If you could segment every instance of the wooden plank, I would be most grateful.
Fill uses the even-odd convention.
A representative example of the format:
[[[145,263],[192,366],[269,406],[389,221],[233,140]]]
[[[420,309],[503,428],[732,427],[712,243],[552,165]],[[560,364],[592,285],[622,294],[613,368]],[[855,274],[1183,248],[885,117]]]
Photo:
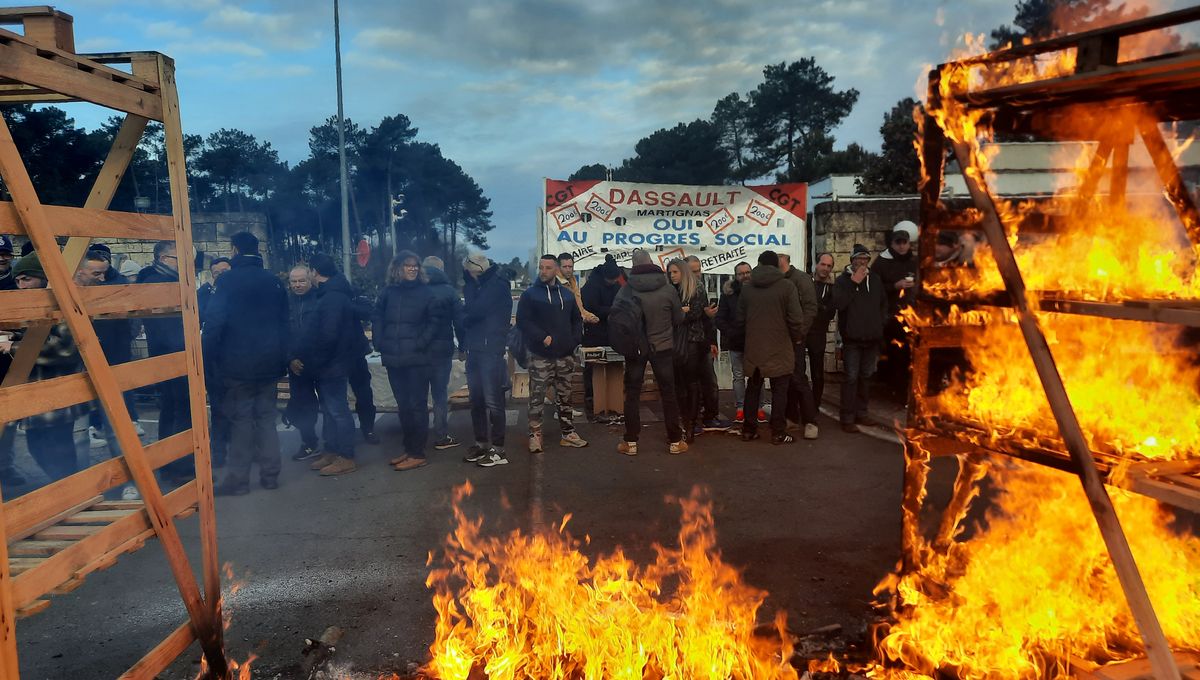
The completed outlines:
[[[95,525],[81,525],[75,526],[55,525],[41,530],[34,534],[34,538],[40,540],[66,540],[77,541],[93,535],[104,529],[106,527]]]
[[[0,410],[6,417],[14,420],[65,407],[95,400],[98,396],[87,373],[79,373],[71,375],[0,389]],[[120,391],[128,391],[182,376],[186,373],[185,358],[182,352],[161,355],[118,365],[113,370]]]
[[[102,511],[86,510],[69,516],[62,519],[60,523],[68,525],[75,524],[107,524],[140,511],[138,510],[130,510],[106,510]]]
[[[12,557],[10,556],[8,560],[10,573],[14,575],[19,575],[42,565],[46,561],[46,557]]]
[[[56,523],[59,516],[72,514],[101,500],[99,494],[130,481],[129,470],[121,457],[107,460],[10,501],[3,506],[6,514],[4,529],[9,542],[36,534],[42,539],[45,533],[43,529]],[[155,470],[192,452],[191,434],[185,431],[146,446],[146,457]],[[82,504],[78,499],[86,499]]]
[[[89,59],[76,53],[58,48],[52,45],[34,44],[24,36],[8,30],[0,28],[0,42],[19,42],[36,47],[36,54],[53,63],[67,65],[80,72],[92,75],[99,82],[112,82],[125,84],[136,90],[153,94],[157,94],[159,86],[138,76]],[[4,77],[23,82],[29,82],[5,70]],[[91,103],[106,105],[102,102],[87,99]],[[54,91],[59,91],[54,88],[45,88]]]
[[[137,512],[102,527],[90,535],[75,542],[73,546],[47,558],[34,570],[23,573],[13,579],[14,600],[19,607],[40,597],[81,572],[86,574],[93,563],[106,560],[112,553],[122,554],[122,546],[142,533],[153,529],[146,512]],[[164,509],[174,516],[196,501],[194,480],[165,496]]]
[[[1169,201],[1176,210],[1183,224],[1195,253],[1200,253],[1200,214],[1173,156],[1167,146],[1156,121],[1148,117],[1143,117],[1139,123],[1139,132],[1147,150],[1152,159]]]
[[[106,316],[129,317],[168,313],[179,310],[179,289],[174,283],[132,283],[126,284],[81,287],[79,295],[88,316]],[[52,289],[39,289],[13,290],[0,292],[4,304],[0,309],[0,323],[58,322],[63,318]]]
[[[15,629],[19,608],[16,604],[13,589],[13,577],[9,568],[8,540],[0,540],[0,680],[19,680],[18,650]],[[0,527],[6,521],[5,504],[0,502]],[[0,501],[2,500],[2,488],[0,488]]]
[[[1179,680],[1179,672],[1172,659],[1171,650],[1148,595],[1127,540],[1096,465],[1045,336],[1035,315],[1028,305],[1024,280],[995,205],[975,162],[980,152],[976,138],[967,141],[953,140],[953,147],[966,185],[977,208],[983,212],[983,228],[994,255],[1007,291],[1013,301],[1022,333],[1061,435],[1074,464],[1103,538],[1158,680]]]
[[[121,510],[130,509],[139,510],[143,508],[144,504],[139,500],[105,500],[91,507],[92,510]],[[147,452],[149,456],[149,446]]]
[[[91,506],[103,498],[90,490],[82,500],[68,501],[51,506],[38,505],[36,515],[22,511],[26,508],[33,507],[35,502],[26,501],[23,496],[5,504],[5,538],[8,543],[22,540],[58,523],[63,518],[77,513]],[[49,487],[44,487],[27,495],[31,495]]]
[[[153,680],[197,640],[189,622],[185,622],[158,644],[128,670],[120,676],[117,680]]]
[[[16,619],[24,619],[42,612],[48,608],[51,604],[49,600],[37,600],[16,611]]]
[[[55,236],[82,236],[147,240],[168,240],[173,238],[173,222],[170,216],[63,206],[45,206],[46,215],[52,220]],[[0,201],[0,233],[15,235],[25,235],[25,228],[12,202]]]
[[[1173,478],[1143,477],[1128,478],[1126,488],[1137,493],[1154,498],[1162,502],[1196,513],[1200,513],[1200,489],[1192,488],[1188,486],[1172,483]]]
[[[45,541],[33,540],[26,540],[13,543],[9,547],[9,554],[13,556],[48,556],[68,547],[73,544],[73,541],[59,540],[49,540]]]
[[[77,63],[83,63],[82,58],[76,63],[61,63],[21,49],[18,42],[19,36],[6,31],[0,31],[15,37],[0,41],[0,72],[6,77],[62,94],[154,120],[160,120],[162,115],[160,98],[155,93],[146,91],[146,86],[137,87],[137,81],[127,74],[123,83],[107,77],[102,77],[78,68]],[[96,70],[108,68],[100,64],[93,64]]]
[[[182,297],[182,311],[189,369],[189,386],[199,501],[202,556],[201,570],[204,584],[208,620],[202,619],[202,613],[189,606],[192,623],[213,675],[221,678],[229,673],[223,642],[222,600],[210,452],[209,421],[205,407],[206,391],[200,340],[200,328],[194,267],[182,266],[179,283]],[[174,61],[159,54],[157,64],[162,95],[164,137],[179,263],[191,263],[194,258],[183,129],[181,124]]]

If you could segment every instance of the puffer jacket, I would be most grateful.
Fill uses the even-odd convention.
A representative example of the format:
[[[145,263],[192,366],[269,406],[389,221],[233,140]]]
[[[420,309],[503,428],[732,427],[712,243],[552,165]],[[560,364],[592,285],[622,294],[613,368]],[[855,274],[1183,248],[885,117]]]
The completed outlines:
[[[347,376],[353,362],[360,359],[362,328],[353,308],[352,301],[353,291],[347,280],[340,272],[318,286],[307,295],[314,296],[314,304],[306,307],[303,311],[301,340],[295,344],[295,355],[290,358],[299,359],[304,365],[304,374],[316,378],[329,378]]]
[[[289,340],[287,294],[281,280],[264,268],[262,257],[255,255],[237,255],[232,258],[230,270],[222,276],[208,307],[202,338],[206,368],[219,378],[241,381],[265,381],[277,379],[285,375]]]
[[[813,325],[819,311],[814,282],[809,274],[792,266],[784,275],[786,279],[794,285],[797,291],[802,313],[803,332],[806,334]]]
[[[628,278],[628,287],[641,305],[644,329],[652,351],[656,353],[673,350],[674,344],[673,333],[675,327],[683,322],[682,306],[676,291],[669,283],[662,269],[653,264],[637,265],[631,269]]]
[[[419,280],[390,283],[380,294],[377,300],[373,320],[373,338],[376,349],[381,353],[383,366],[397,368],[402,367],[423,366],[431,364],[432,341],[438,325],[447,322],[446,315],[438,313],[436,309],[439,305],[429,287]]]

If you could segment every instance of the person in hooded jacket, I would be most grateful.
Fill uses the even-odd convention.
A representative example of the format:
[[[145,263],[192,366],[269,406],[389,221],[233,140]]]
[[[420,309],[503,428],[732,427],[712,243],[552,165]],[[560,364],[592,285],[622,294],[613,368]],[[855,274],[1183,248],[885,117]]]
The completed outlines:
[[[223,274],[210,302],[202,340],[206,362],[222,392],[216,407],[222,410],[228,422],[230,442],[225,477],[213,492],[217,495],[243,495],[250,492],[248,481],[252,464],[258,463],[261,488],[276,489],[281,466],[279,437],[276,425],[278,381],[286,374],[289,323],[286,291],[280,279],[264,268],[257,237],[244,231],[233,234],[230,238],[233,253],[230,270]]]
[[[641,352],[634,358],[627,357],[624,368],[624,406],[625,434],[618,446],[618,452],[630,456],[638,455],[638,442],[641,429],[640,413],[642,388],[647,364],[652,367],[659,392],[668,444],[668,452],[673,455],[685,453],[688,447],[681,424],[679,408],[674,389],[674,329],[683,322],[683,314],[679,296],[661,268],[653,263],[650,255],[638,248],[632,254],[632,267],[628,275],[628,284],[618,292],[618,297],[627,296],[636,300],[642,316]]]
[[[901,397],[907,393],[909,378],[910,346],[903,322],[899,318],[900,312],[911,305],[914,297],[918,264],[917,255],[913,248],[917,237],[917,227],[913,222],[905,220],[896,224],[889,235],[888,247],[878,255],[871,266],[871,270],[879,276],[888,299],[888,317],[884,331],[884,342],[878,371],[883,382],[895,396]]]
[[[833,305],[837,310],[839,331],[842,339],[843,363],[845,374],[842,387],[840,419],[844,432],[860,432],[858,425],[866,418],[869,398],[869,380],[875,372],[888,311],[888,302],[882,281],[869,267],[870,253],[862,244],[854,244],[851,258],[851,263],[835,282],[833,292]]]
[[[593,269],[581,290],[583,305],[596,319],[596,323],[585,323],[582,342],[585,347],[609,347],[607,318],[615,298],[621,287],[619,280],[622,271],[610,253],[605,257],[605,262]],[[593,379],[594,364],[588,363],[583,367],[583,381],[585,401],[585,415],[589,422],[597,421],[598,415],[607,418],[604,414],[594,414]]]
[[[543,425],[545,401],[548,387],[554,389],[560,430],[560,446],[580,448],[588,445],[575,430],[571,402],[571,377],[576,368],[574,353],[582,341],[583,317],[574,295],[568,287],[558,282],[558,259],[548,253],[539,260],[538,279],[523,293],[518,302],[516,321],[529,352],[529,367],[530,393],[528,415],[530,453],[541,453],[543,449]]]
[[[322,253],[313,256],[309,262],[315,287],[313,304],[307,308],[299,341],[295,344],[289,367],[294,374],[307,375],[313,380],[323,420],[323,433],[328,449],[310,465],[310,469],[319,471],[322,476],[335,476],[355,471],[355,427],[347,396],[350,371],[362,348],[362,327],[353,307],[353,292],[349,282],[338,270],[334,258]]]
[[[375,346],[380,353],[397,406],[402,429],[403,454],[390,461],[396,471],[416,469],[427,464],[424,448],[428,437],[428,399],[432,358],[431,345],[440,326],[449,321],[451,314],[446,301],[435,296],[421,276],[421,258],[411,251],[401,251],[392,261],[388,270],[388,284],[379,295],[373,319],[373,334]]]
[[[764,380],[770,379],[772,404],[770,423],[773,444],[787,444],[795,441],[787,432],[787,407],[789,383],[794,372],[795,356],[794,346],[804,339],[804,314],[795,285],[786,278],[780,269],[778,254],[768,250],[760,254],[757,267],[752,270],[749,284],[742,287],[738,303],[737,325],[745,333],[744,371],[748,378],[742,434],[743,441],[757,440],[757,412]]]
[[[794,366],[792,378],[789,382],[788,419],[803,425],[805,439],[816,439],[819,435],[817,419],[819,405],[814,396],[809,379],[805,371],[805,346],[802,342],[793,346],[794,358]],[[808,273],[792,266],[790,255],[778,252],[779,267],[785,278],[796,287],[802,311],[803,332],[806,337],[818,313],[818,307],[814,283]]]
[[[507,379],[506,344],[512,316],[512,300],[509,281],[500,274],[500,267],[481,253],[464,257],[464,304],[462,314],[463,335],[459,344],[466,350],[466,370],[475,444],[470,447],[464,457],[465,462],[488,465],[507,461],[504,450],[506,425],[505,394]]]
[[[735,407],[735,427],[740,430],[743,417],[746,382],[743,370],[743,359],[746,339],[742,330],[737,324],[737,309],[742,287],[748,284],[751,276],[752,266],[745,261],[735,264],[734,277],[725,282],[714,322],[720,334],[720,348],[729,352]]]
[[[676,326],[674,341],[675,362],[674,369],[675,387],[679,403],[686,442],[691,443],[700,428],[697,423],[700,413],[702,396],[701,389],[702,372],[706,370],[705,362],[710,350],[710,337],[705,319],[705,310],[708,305],[707,297],[698,277],[685,260],[675,259],[668,263],[667,274],[680,299],[684,319]]]
[[[832,253],[825,252],[817,254],[812,277],[818,304],[818,314],[806,337],[805,343],[814,400],[818,405],[822,402],[825,374],[825,354],[828,341],[829,327],[837,312],[833,305],[833,270],[835,262]]]
[[[439,318],[430,347],[431,362],[430,391],[432,401],[433,423],[432,427],[433,447],[440,451],[458,446],[459,442],[449,434],[448,418],[449,408],[449,384],[457,340],[461,348],[464,333],[462,325],[463,304],[444,270],[444,263],[439,257],[429,256],[422,261],[422,270],[428,286],[443,313]]]

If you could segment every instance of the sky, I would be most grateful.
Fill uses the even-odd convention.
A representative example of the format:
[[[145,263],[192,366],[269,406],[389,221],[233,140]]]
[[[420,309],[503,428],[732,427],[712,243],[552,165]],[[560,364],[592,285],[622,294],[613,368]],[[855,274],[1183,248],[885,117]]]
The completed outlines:
[[[763,66],[811,56],[835,78],[835,88],[860,90],[858,104],[835,132],[839,149],[852,141],[878,151],[881,118],[898,100],[920,92],[928,66],[946,60],[965,33],[983,33],[1012,20],[1014,0],[689,0],[674,2],[647,0],[441,0],[437,1],[341,0],[345,111],[350,120],[371,127],[385,116],[404,112],[419,130],[419,139],[437,144],[477,180],[492,203],[496,228],[489,236],[493,260],[529,256],[544,177],[564,178],[586,163],[620,164],[639,139],[658,129],[709,116],[716,101],[730,92],[748,93],[761,82]],[[271,143],[290,164],[307,156],[308,129],[336,112],[332,0],[65,0],[55,7],[74,16],[78,52],[155,50],[175,58],[185,131],[205,135],[221,128],[239,128]],[[81,125],[92,128],[111,113],[74,104],[66,107]]]

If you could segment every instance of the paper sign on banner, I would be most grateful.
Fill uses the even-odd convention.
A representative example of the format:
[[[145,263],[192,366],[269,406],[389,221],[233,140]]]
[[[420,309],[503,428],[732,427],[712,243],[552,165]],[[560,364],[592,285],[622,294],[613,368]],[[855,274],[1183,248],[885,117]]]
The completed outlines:
[[[576,204],[573,202],[550,212],[560,230],[577,223],[582,220],[582,216]]]
[[[704,221],[713,234],[715,235],[735,222],[734,217],[727,208],[723,208],[710,216]]]
[[[596,194],[592,194],[585,205],[585,210],[601,218],[602,220],[607,221],[612,217],[615,211],[615,207],[601,199]]]
[[[763,226],[767,226],[774,215],[775,209],[756,199],[752,199],[746,209],[745,216]]]
[[[670,261],[677,259],[683,259],[687,256],[682,248],[678,248],[661,253],[658,256],[660,266],[665,272]]]

